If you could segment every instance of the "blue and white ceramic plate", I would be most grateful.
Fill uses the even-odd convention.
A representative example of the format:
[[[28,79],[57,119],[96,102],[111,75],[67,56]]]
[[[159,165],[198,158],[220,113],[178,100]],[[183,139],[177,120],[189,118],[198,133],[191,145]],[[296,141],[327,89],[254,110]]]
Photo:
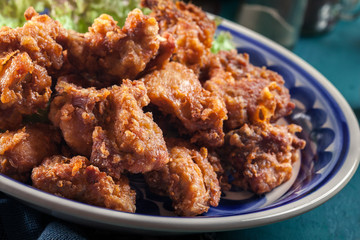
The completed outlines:
[[[53,215],[74,222],[126,231],[166,233],[218,231],[248,228],[280,221],[298,215],[318,206],[332,197],[346,185],[355,172],[359,163],[360,149],[360,136],[358,123],[350,107],[334,86],[313,68],[292,53],[267,39],[251,31],[233,23],[224,20],[218,30],[228,31],[233,35],[238,51],[249,53],[251,62],[255,65],[262,66],[277,72],[283,76],[290,91],[293,100],[296,104],[296,108],[292,115],[285,120],[301,125],[303,129],[301,137],[307,140],[307,146],[301,153],[301,159],[295,167],[292,179],[269,193],[262,196],[256,196],[249,193],[233,190],[225,193],[218,207],[210,209],[208,213],[201,216],[188,218],[173,216],[170,199],[157,196],[149,192],[140,176],[132,177],[132,185],[137,191],[137,210],[135,214],[121,212],[97,207],[69,200],[45,193],[4,176],[0,174],[0,190],[19,199],[36,208]]]

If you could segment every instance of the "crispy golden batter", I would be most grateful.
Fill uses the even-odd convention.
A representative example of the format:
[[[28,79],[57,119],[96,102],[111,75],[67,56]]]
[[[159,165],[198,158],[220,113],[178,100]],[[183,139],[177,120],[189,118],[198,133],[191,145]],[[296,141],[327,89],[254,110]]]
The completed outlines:
[[[216,54],[212,55],[212,58],[210,64],[210,72],[214,68],[219,68],[227,72],[229,72],[234,79],[238,80],[245,77],[250,77],[257,78],[264,77],[278,82],[283,83],[283,79],[274,72],[263,68],[252,65],[249,61],[249,55],[245,53],[239,53],[235,50],[228,51],[220,51]]]
[[[163,63],[168,60],[173,50],[174,46],[173,40],[167,35],[163,38],[158,34],[159,28],[155,19],[144,15],[138,8],[129,13],[123,28],[120,28],[111,16],[104,14],[95,20],[88,33],[80,34],[73,31],[69,31],[69,35],[65,45],[67,51],[69,61],[75,66],[77,71],[81,71],[95,76],[102,80],[107,76],[110,78],[109,83],[104,83],[104,86],[109,86],[113,83],[121,83],[121,79],[135,79],[135,77],[145,70],[148,63],[152,60],[151,67],[157,66],[161,67]]]
[[[10,53],[5,53],[0,59],[0,129],[16,129],[22,121],[23,115],[29,115],[35,113],[40,109],[44,109],[49,101],[51,94],[51,79],[44,68],[34,63],[26,52],[21,52],[18,50]]]
[[[94,205],[127,212],[135,212],[135,191],[130,188],[127,177],[123,176],[116,182],[109,176],[105,173],[100,171],[97,167],[90,165],[89,161],[84,157],[80,156],[73,157],[71,159],[57,155],[44,160],[41,165],[33,169],[31,177],[33,182],[33,186],[42,190],[56,195]]]
[[[216,27],[215,22],[209,19],[201,9],[192,4],[186,4],[180,1],[175,2],[171,0],[142,0],[142,5],[151,9],[152,11],[150,15],[156,18],[159,23],[160,31],[161,33],[168,32],[174,36],[176,47],[175,52],[173,56],[173,60],[177,61],[193,69],[195,73],[198,73],[200,68],[204,66],[207,61]]]
[[[149,102],[145,86],[142,82],[125,80],[121,86],[113,86],[110,92],[109,101],[111,105],[107,119],[102,127],[106,132],[99,128],[96,129],[93,134],[93,145],[91,157],[91,162],[114,177],[125,170],[135,173],[142,173],[163,167],[168,161],[168,157],[167,150],[162,131],[153,120],[151,113],[144,113],[142,107],[147,105]]]
[[[55,41],[63,32],[61,25],[46,15],[38,15],[31,6],[25,13],[25,16],[28,21],[21,27],[14,29],[7,27],[1,27],[0,32],[0,129],[16,129],[22,121],[23,115],[29,115],[35,113],[40,109],[44,109],[50,98],[51,94],[51,79],[48,73],[51,73],[61,68],[63,61],[62,47]]]
[[[139,78],[144,75],[152,71],[157,69],[161,69],[166,63],[168,63],[174,51],[175,47],[175,41],[172,35],[166,32],[165,31],[160,39],[160,44],[158,52],[156,56],[152,59],[150,61],[147,65],[144,71],[139,75],[138,76]]]
[[[169,148],[170,160],[168,164],[158,171],[153,171],[149,173],[145,174],[146,180],[151,189],[158,194],[168,195],[172,200],[175,213],[182,216],[193,216],[201,214],[208,211],[210,205],[213,206],[217,206],[219,202],[221,193],[219,183],[215,172],[212,166],[207,159],[207,149],[203,147],[199,150],[186,143],[179,139],[168,139],[167,142]]]
[[[21,52],[26,52],[35,63],[45,68],[51,72],[60,69],[63,63],[62,47],[56,42],[57,38],[62,37],[65,31],[60,24],[60,23],[52,19],[46,15],[40,15],[31,7],[26,10],[25,15],[27,22],[23,25],[25,26],[14,29],[7,27],[2,27],[0,30],[0,53],[6,52],[10,53],[18,50]]]
[[[92,145],[92,133],[96,125],[100,125],[103,120],[105,113],[105,109],[109,103],[106,100],[110,93],[110,91],[106,89],[97,90],[94,88],[82,88],[70,83],[67,83],[68,77],[60,78],[56,87],[58,94],[51,103],[50,108],[49,118],[55,126],[60,128],[63,136],[67,144],[77,153],[85,156],[90,157]]]
[[[229,184],[228,177],[226,174],[226,172],[223,165],[223,161],[221,159],[221,155],[217,152],[223,149],[221,148],[216,148],[214,149],[209,150],[207,159],[212,166],[214,171],[216,174],[222,191],[230,190],[231,188],[231,184]]]
[[[289,90],[284,85],[284,81],[281,76],[274,72],[266,69],[253,66],[249,63],[247,55],[237,54],[235,50],[228,52],[221,52],[217,55],[214,55],[211,61],[209,73],[210,79],[204,83],[204,88],[211,92],[216,93],[224,99],[228,113],[228,120],[224,123],[228,130],[235,129],[241,126],[245,123],[252,123],[268,121],[274,122],[280,118],[291,113],[295,105],[290,100]]]
[[[174,62],[170,62],[161,70],[155,71],[145,76],[143,80],[146,86],[151,103],[159,107],[160,110],[166,114],[170,114],[180,120],[185,129],[180,130],[192,135],[192,142],[199,142],[208,146],[219,146],[223,144],[223,121],[227,118],[226,113],[226,109],[223,101],[217,95],[203,89],[197,77],[192,70],[181,64]],[[182,129],[182,126],[177,127]]]
[[[146,106],[149,102],[146,89],[143,83],[139,81],[134,81],[124,80],[121,86],[114,86],[108,89],[82,88],[65,81],[60,81],[56,87],[60,95],[53,100],[51,105],[49,117],[55,126],[59,126],[67,143],[73,150],[86,156],[91,156],[91,162],[102,170],[107,172],[113,177],[119,177],[124,170],[127,170],[134,173],[145,172],[162,167],[168,160],[167,150],[161,129],[154,122],[150,113],[144,113],[142,107]]]
[[[38,124],[34,125],[28,125],[16,131],[7,131],[3,133],[0,133],[0,173],[7,175],[20,181],[25,181],[29,178],[32,168],[40,164],[43,159],[58,153],[58,145],[60,142],[60,134],[51,126],[43,124]]]
[[[229,163],[234,170],[233,175],[235,179],[232,184],[237,185],[246,190],[250,190],[258,194],[266,193],[288,180],[292,174],[292,165],[298,158],[298,150],[305,148],[305,142],[297,137],[295,133],[301,131],[301,127],[293,124],[286,126],[272,125],[268,123],[261,123],[256,125],[251,125],[245,124],[239,129],[231,131],[226,134],[225,153],[223,159]]]

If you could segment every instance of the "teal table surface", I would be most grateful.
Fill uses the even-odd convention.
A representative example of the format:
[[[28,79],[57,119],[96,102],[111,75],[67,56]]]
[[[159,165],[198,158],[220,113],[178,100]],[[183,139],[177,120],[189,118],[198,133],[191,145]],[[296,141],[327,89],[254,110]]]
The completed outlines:
[[[356,21],[352,22],[346,22],[342,21],[337,24],[333,30],[328,34],[316,37],[300,38],[293,51],[294,53],[302,58],[313,66],[329,80],[342,94],[354,110],[358,112],[360,108],[360,18]]]
[[[360,240],[360,170],[358,170],[348,184],[335,196],[320,206],[308,212],[293,218],[278,223],[250,229],[226,232],[216,234],[216,239],[250,239],[254,240],[259,239],[273,240],[286,239],[298,240],[317,239],[341,239],[348,240],[352,239]],[[293,50],[294,53],[306,61],[326,77],[342,94],[357,114],[359,120],[360,104],[360,19],[353,22],[339,22],[331,32],[325,35],[314,37],[300,38]]]

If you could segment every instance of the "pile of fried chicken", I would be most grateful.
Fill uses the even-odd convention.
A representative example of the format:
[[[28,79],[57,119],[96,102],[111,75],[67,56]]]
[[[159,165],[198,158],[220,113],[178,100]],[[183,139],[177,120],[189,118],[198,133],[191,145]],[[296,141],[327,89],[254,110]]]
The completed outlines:
[[[104,14],[97,18],[87,32],[83,34],[64,29],[59,22],[46,15],[39,15],[31,6],[24,14],[27,21],[24,26],[14,29],[5,26],[0,29],[0,130],[0,173],[29,184],[46,192],[94,205],[127,212],[136,212],[136,194],[129,184],[128,177],[132,174],[142,174],[149,188],[156,193],[170,197],[176,214],[182,216],[194,216],[207,212],[210,206],[216,207],[220,201],[221,191],[229,190],[232,185],[259,194],[267,193],[289,179],[292,173],[292,164],[299,159],[298,153],[306,144],[295,135],[302,128],[294,124],[276,125],[277,120],[290,114],[295,106],[290,100],[289,90],[285,88],[283,78],[275,72],[249,64],[249,55],[230,51],[221,51],[215,54],[210,51],[216,27],[215,23],[199,8],[193,5],[169,0],[143,0],[141,5],[152,10],[149,17],[137,9],[130,12],[123,28],[119,27],[111,16]],[[39,122],[30,120],[29,116],[48,111],[47,120]]]

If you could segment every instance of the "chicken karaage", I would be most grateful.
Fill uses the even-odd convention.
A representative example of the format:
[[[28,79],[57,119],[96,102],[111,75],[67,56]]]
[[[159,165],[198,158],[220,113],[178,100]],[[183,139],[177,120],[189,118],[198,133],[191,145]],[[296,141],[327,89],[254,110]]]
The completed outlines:
[[[222,97],[226,105],[228,115],[228,119],[224,124],[228,130],[235,129],[246,123],[252,123],[268,121],[274,122],[280,118],[289,115],[295,106],[291,101],[289,91],[284,85],[284,80],[280,75],[267,69],[254,66],[250,64],[247,55],[239,54],[235,51],[228,51],[217,54],[212,57],[209,69],[209,79],[203,85],[206,90],[217,94]]]
[[[7,131],[3,133],[0,133],[0,173],[4,174],[20,181],[24,182],[28,180],[33,168],[40,164],[43,159],[58,153],[60,141],[61,141],[60,134],[54,127],[44,124],[30,124],[14,131]]]
[[[217,176],[212,166],[207,159],[208,153],[206,148],[197,149],[189,144],[180,139],[167,139],[167,144],[169,148],[170,160],[166,166],[159,170],[150,172],[145,174],[145,177],[148,184],[153,191],[160,194],[169,196],[172,200],[175,213],[182,216],[195,216],[207,212],[210,206],[217,206],[219,202],[221,193]]]
[[[120,84],[123,79],[134,79],[146,69],[151,69],[155,67],[161,67],[170,57],[174,49],[174,42],[171,35],[165,34],[163,37],[159,35],[159,29],[157,21],[153,17],[145,16],[139,9],[135,9],[129,13],[124,26],[120,28],[111,16],[104,14],[94,20],[93,25],[89,28],[89,32],[82,34],[73,31],[69,31],[64,47],[67,51],[67,56],[70,63],[74,66],[75,70],[97,77],[98,81],[102,81],[102,87],[107,87],[113,84]]]
[[[56,155],[50,158],[47,158],[42,162],[40,166],[34,168],[31,175],[33,186],[44,191],[63,197],[94,205],[127,212],[135,212],[136,207],[135,204],[135,191],[130,188],[128,179],[125,175],[115,181],[108,175],[89,163],[88,159],[82,156],[76,156],[70,159],[59,155]]]
[[[287,126],[274,125],[267,123],[261,123],[254,125],[244,124],[241,128],[231,131],[226,134],[226,141],[223,152],[223,160],[231,166],[233,176],[234,180],[232,184],[239,186],[246,190],[250,190],[258,194],[262,194],[270,191],[289,179],[292,174],[292,164],[299,159],[298,151],[305,147],[305,141],[298,138],[295,133],[301,131],[301,127],[292,124]]]
[[[155,17],[159,24],[161,34],[165,32],[172,34],[175,39],[175,51],[171,59],[189,67],[198,75],[200,68],[204,66],[210,53],[210,49],[212,45],[213,38],[216,28],[215,22],[207,17],[206,13],[204,12],[198,7],[190,3],[188,4],[180,1],[162,0],[142,0],[141,4],[145,7],[149,8],[153,11],[149,15]]]
[[[124,80],[120,86],[114,86],[107,89],[83,88],[64,81],[60,81],[56,88],[60,94],[52,101],[49,117],[55,126],[60,127],[65,140],[70,147],[77,153],[90,157],[91,163],[97,166],[102,170],[107,172],[113,177],[117,177],[125,170],[135,173],[144,172],[159,168],[165,164],[168,160],[167,150],[161,129],[157,125],[152,118],[151,113],[146,113],[141,109],[150,102],[144,83],[137,81]]]
[[[23,27],[13,29],[8,27],[2,27],[0,30],[0,129],[16,129],[22,121],[24,115],[36,114],[39,109],[45,109],[51,95],[51,79],[50,74],[61,68],[63,61],[63,49],[56,41],[58,37],[62,36],[64,30],[58,22],[45,15],[40,15],[32,8],[30,8],[24,13],[27,20]]]
[[[181,64],[176,62],[171,62],[165,65],[163,69],[155,71],[145,76],[143,80],[146,86],[151,103],[157,106],[162,113],[166,114],[170,114],[183,124],[178,126],[182,132],[192,134],[191,142],[198,142],[207,146],[222,146],[224,137],[223,128],[223,121],[227,118],[225,105],[222,99],[216,95],[204,89],[196,76],[192,70]]]

